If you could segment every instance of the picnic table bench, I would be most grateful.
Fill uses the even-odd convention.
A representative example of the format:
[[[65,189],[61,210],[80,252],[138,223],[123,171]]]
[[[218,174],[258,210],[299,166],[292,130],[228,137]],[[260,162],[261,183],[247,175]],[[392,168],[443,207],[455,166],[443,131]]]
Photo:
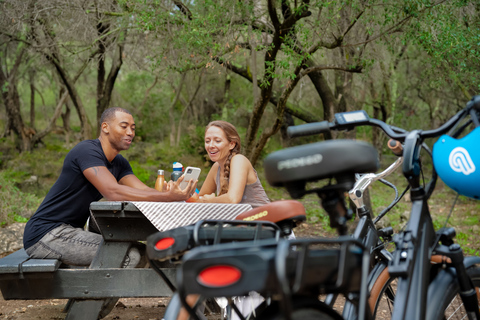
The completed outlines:
[[[158,231],[156,227],[130,202],[93,202],[90,207],[92,215],[104,239],[95,258],[89,268],[81,267],[67,266],[55,259],[30,259],[26,252],[22,249],[0,259],[0,288],[4,299],[20,299],[24,300],[37,299],[70,299],[67,305],[66,320],[77,319],[93,320],[98,318],[102,309],[110,301],[115,303],[117,298],[130,297],[149,297],[172,296],[171,290],[152,268],[137,268],[129,269],[121,268],[121,264],[130,246],[139,241],[145,241],[149,235]],[[175,268],[168,267],[162,270],[173,283],[175,283]]]

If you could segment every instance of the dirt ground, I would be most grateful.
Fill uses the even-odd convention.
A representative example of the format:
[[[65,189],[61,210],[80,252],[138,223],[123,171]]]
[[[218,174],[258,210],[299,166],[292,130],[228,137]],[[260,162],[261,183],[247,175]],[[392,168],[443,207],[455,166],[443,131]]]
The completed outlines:
[[[6,301],[2,299],[0,302],[0,319],[19,320],[49,319],[54,320],[64,320],[67,314],[62,311],[68,301],[64,299],[40,300],[10,300]],[[126,299],[120,299],[116,306],[109,315],[103,318],[109,320],[117,319],[134,320],[160,320],[165,312],[165,308],[169,300],[168,298],[145,298],[141,299],[131,298]]]

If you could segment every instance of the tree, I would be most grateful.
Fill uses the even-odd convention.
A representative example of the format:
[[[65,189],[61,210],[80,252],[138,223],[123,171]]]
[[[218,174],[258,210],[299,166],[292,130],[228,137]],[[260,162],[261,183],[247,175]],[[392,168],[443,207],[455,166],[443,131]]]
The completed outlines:
[[[360,73],[371,64],[371,57],[365,56],[365,47],[400,30],[415,18],[415,13],[405,13],[404,8],[410,2],[392,2],[386,7],[383,1],[334,1],[326,3],[322,1],[284,1],[267,0],[262,2],[254,1],[215,1],[206,0],[191,2],[172,1],[150,2],[147,7],[138,4],[132,9],[140,26],[164,39],[163,53],[173,54],[175,58],[167,60],[173,69],[186,70],[203,67],[210,68],[212,61],[257,85],[260,90],[254,103],[246,136],[245,153],[254,164],[269,138],[280,130],[286,112],[299,116],[288,104],[289,97],[302,77],[309,76],[322,101],[324,119],[331,119],[334,113],[343,109],[354,100],[349,92],[352,82],[352,73]],[[273,103],[276,115],[270,125],[261,125],[267,106]],[[326,74],[334,71],[338,81],[326,80]],[[263,60],[258,59],[262,54]]]
[[[92,60],[97,62],[97,112],[96,120],[110,104],[115,81],[121,67],[125,40],[128,27],[128,17],[124,16],[123,8],[118,6],[115,1],[73,1],[68,3],[54,0],[20,2],[7,0],[2,3],[3,8],[0,34],[9,41],[20,43],[37,59],[36,63],[44,61],[50,64],[56,72],[77,112],[81,127],[81,134],[83,139],[93,138],[91,126],[83,100],[75,84],[76,80]],[[52,118],[46,129],[42,131],[42,135],[48,134],[60,114],[62,105],[56,107]],[[112,56],[109,73],[106,67],[106,60],[111,51]],[[30,114],[34,114],[34,97],[32,93]],[[73,76],[70,71],[78,67],[79,72]],[[33,136],[34,142],[40,140],[41,135]],[[62,95],[61,102],[65,103],[67,96]],[[65,114],[69,113],[68,105]],[[67,121],[67,117],[62,118]]]

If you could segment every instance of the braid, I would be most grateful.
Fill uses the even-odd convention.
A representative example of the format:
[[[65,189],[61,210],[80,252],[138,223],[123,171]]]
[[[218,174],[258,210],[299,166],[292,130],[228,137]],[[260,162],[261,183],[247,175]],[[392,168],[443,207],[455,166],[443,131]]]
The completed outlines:
[[[220,195],[224,194],[228,192],[228,181],[230,173],[230,167],[231,159],[237,154],[235,151],[235,149],[234,149],[232,150],[231,150],[229,155],[225,163],[224,168],[224,178],[222,182],[221,180],[221,186]]]

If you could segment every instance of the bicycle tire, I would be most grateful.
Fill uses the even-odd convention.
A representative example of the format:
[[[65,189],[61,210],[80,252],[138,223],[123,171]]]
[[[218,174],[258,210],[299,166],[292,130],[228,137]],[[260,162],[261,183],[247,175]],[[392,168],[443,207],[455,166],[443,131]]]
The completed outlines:
[[[463,319],[468,317],[459,294],[460,290],[454,269],[448,268],[450,269],[442,270],[432,283],[429,288],[427,308],[427,315],[426,319],[430,319],[434,320],[441,319]],[[477,298],[480,303],[480,267],[469,267],[467,271],[475,287]]]
[[[370,295],[368,301],[369,306],[372,313],[373,319],[390,319],[392,314],[397,285],[397,279],[391,277],[388,271],[388,266],[384,264],[379,265],[376,277],[370,281],[372,284],[370,290]]]

